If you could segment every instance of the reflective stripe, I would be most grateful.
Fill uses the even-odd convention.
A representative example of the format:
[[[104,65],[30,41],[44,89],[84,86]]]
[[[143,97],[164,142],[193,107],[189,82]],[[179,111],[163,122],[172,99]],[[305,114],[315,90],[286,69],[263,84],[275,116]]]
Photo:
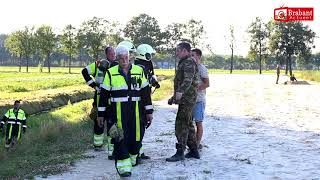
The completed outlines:
[[[103,145],[104,134],[99,135],[95,134],[94,135],[94,144],[95,146],[99,146]]]
[[[145,110],[148,110],[153,109],[153,105],[147,105],[146,107],[145,105]]]
[[[144,153],[144,146],[142,145],[139,151],[139,153],[140,155]]]
[[[139,104],[136,100],[136,110],[135,108],[136,113],[135,111],[136,117],[136,141],[140,141],[140,117],[139,108]]]
[[[110,100],[112,102],[127,102],[129,97],[125,97],[115,98],[111,97]]]
[[[108,145],[108,155],[111,156],[112,156],[114,148],[114,144],[111,144],[111,141]]]
[[[137,91],[141,90],[141,88],[137,86],[135,87],[134,88],[132,84],[131,86],[131,90],[139,90]]]
[[[16,124],[21,124],[21,122],[16,122]]]
[[[89,85],[93,83],[94,81],[92,79],[88,81],[87,84]]]
[[[120,174],[126,173],[127,172],[131,172],[132,168],[131,159],[129,158],[122,160],[117,160],[116,163],[116,167]]]
[[[16,124],[16,122],[10,121],[9,121],[6,123],[12,124]]]
[[[117,160],[117,164],[116,162],[117,166],[117,167],[130,166],[131,166],[131,161],[128,157],[127,159],[121,160]]]
[[[9,136],[8,139],[11,139],[12,129],[13,126],[11,124],[9,132]]]
[[[117,122],[118,128],[121,128],[122,130],[122,119],[121,115],[122,117],[121,112],[121,102],[117,102],[116,104],[117,114]]]
[[[111,97],[110,100],[112,102],[128,102],[129,98],[130,97],[116,97],[118,98]],[[131,97],[131,100],[134,101],[139,101],[142,99],[139,97]]]
[[[127,172],[131,172],[132,168],[132,166],[128,167],[119,167],[118,170],[120,174],[123,174]]]
[[[101,83],[100,88],[106,89],[104,90],[110,91],[111,89],[111,87],[104,84],[102,84]]]
[[[91,75],[91,71],[89,66],[86,66],[86,68],[88,72],[89,75]]]
[[[131,97],[132,101],[140,101],[142,99],[139,97],[132,97],[132,99]]]
[[[20,140],[21,136],[21,125],[19,125],[18,138],[16,139]]]
[[[106,109],[106,107],[98,107],[98,111],[105,111]]]
[[[122,86],[120,87],[113,87],[112,86],[111,91],[124,90],[128,90],[128,86]]]
[[[133,166],[137,164],[137,156],[139,155],[132,155],[130,154],[131,163]]]
[[[141,86],[141,88],[143,88],[149,85],[149,83],[148,82],[144,82]]]
[[[25,125],[22,126],[25,128],[27,128],[27,126]]]
[[[1,123],[1,124],[5,124],[2,120]]]

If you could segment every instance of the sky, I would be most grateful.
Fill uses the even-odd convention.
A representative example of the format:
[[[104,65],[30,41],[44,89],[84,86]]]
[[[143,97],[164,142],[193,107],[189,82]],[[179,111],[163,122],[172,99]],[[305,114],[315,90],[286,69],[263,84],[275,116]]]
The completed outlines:
[[[305,22],[314,31],[320,36],[320,3],[315,0],[216,0],[199,0],[195,1],[187,0],[163,0],[159,1],[151,0],[119,0],[115,1],[101,0],[28,0],[2,0],[0,3],[0,33],[9,33],[27,26],[39,26],[43,24],[51,25],[58,34],[67,24],[79,27],[82,22],[90,19],[95,16],[105,18],[112,21],[118,21],[124,25],[134,16],[145,13],[156,18],[159,24],[162,28],[174,22],[180,23],[184,23],[192,18],[203,21],[206,32],[205,42],[210,44],[215,54],[230,54],[229,42],[226,38],[229,34],[229,28],[232,24],[235,29],[235,35],[236,41],[234,54],[239,55],[247,55],[250,40],[246,31],[252,21],[257,17],[261,17],[266,22],[272,18],[274,9],[281,6],[294,7],[314,7],[314,21]],[[320,39],[319,37],[315,39],[316,48],[312,51],[320,53]]]

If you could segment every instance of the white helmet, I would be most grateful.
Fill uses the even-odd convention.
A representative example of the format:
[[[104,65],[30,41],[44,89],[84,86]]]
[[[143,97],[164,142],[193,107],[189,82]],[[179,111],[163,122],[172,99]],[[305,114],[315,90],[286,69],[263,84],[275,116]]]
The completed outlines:
[[[156,53],[156,52],[150,45],[146,44],[142,44],[137,47],[136,58],[139,59],[149,61],[152,59],[152,55]]]
[[[117,47],[119,46],[123,46],[127,48],[129,52],[136,52],[136,49],[132,42],[128,41],[123,41],[119,43]]]

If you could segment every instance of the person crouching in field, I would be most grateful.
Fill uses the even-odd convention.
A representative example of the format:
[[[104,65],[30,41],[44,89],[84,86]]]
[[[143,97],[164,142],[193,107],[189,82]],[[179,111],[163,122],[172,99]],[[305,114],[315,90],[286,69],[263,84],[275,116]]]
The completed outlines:
[[[20,101],[16,100],[14,103],[14,107],[13,108],[8,110],[1,121],[0,127],[0,131],[4,131],[4,126],[6,125],[5,147],[5,148],[9,148],[15,144],[15,143],[21,139],[22,133],[22,132],[25,133],[27,128],[26,121],[27,121],[25,112],[21,109],[20,110],[21,103],[20,105]]]

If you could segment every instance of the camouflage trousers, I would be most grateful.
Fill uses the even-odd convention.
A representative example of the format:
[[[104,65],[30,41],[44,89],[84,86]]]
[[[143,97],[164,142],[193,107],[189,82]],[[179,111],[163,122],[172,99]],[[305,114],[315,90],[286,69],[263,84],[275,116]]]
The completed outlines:
[[[180,104],[178,108],[178,111],[175,123],[175,134],[178,142],[176,145],[176,149],[179,151],[184,151],[186,147],[186,145],[191,149],[197,149],[195,132],[195,128],[193,124],[192,117],[192,111],[194,104]]]

